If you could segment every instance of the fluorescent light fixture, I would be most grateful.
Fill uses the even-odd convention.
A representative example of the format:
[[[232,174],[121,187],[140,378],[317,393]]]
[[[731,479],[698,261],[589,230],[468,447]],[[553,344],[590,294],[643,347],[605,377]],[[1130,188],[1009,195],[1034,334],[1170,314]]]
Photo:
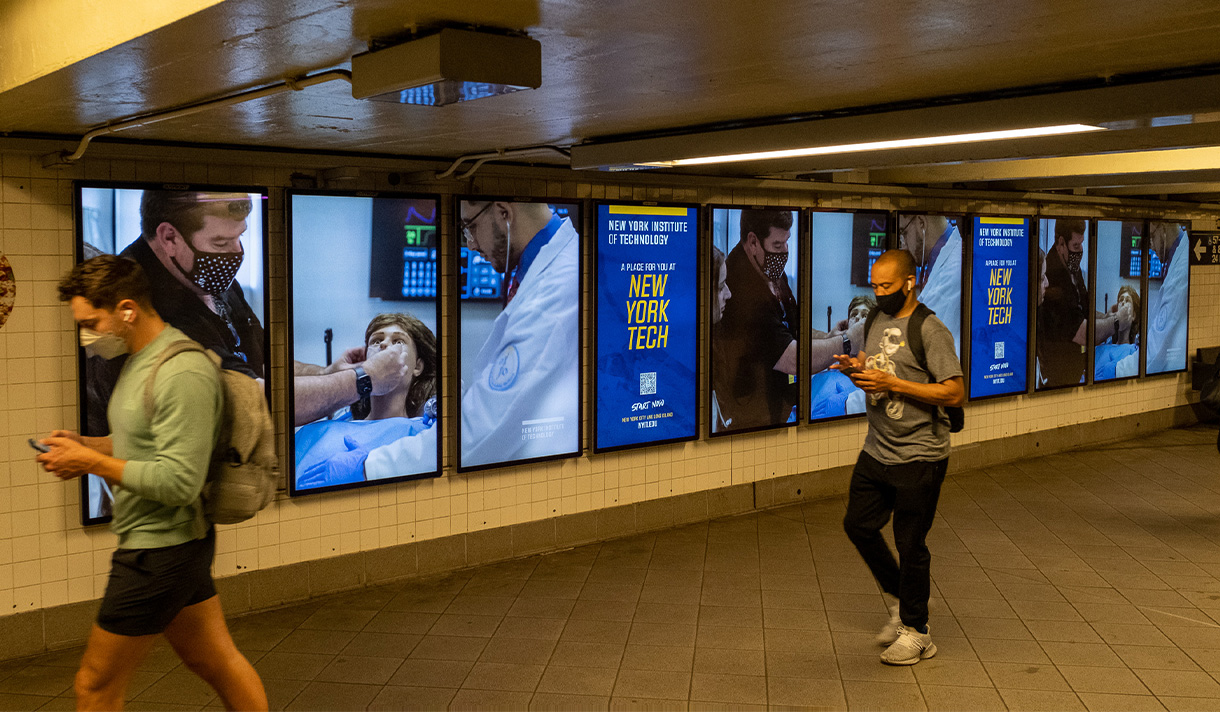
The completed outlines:
[[[352,93],[354,98],[397,103],[439,106],[535,88],[541,86],[541,44],[531,38],[478,31],[446,28],[434,34],[390,47],[357,55],[352,58]]]
[[[935,146],[1025,138],[1063,135],[1107,130],[1103,127],[1081,124],[1060,125],[947,135],[789,149],[677,159],[664,161],[644,162],[634,164],[643,167],[669,167],[702,165],[722,163],[782,159],[859,152]]]

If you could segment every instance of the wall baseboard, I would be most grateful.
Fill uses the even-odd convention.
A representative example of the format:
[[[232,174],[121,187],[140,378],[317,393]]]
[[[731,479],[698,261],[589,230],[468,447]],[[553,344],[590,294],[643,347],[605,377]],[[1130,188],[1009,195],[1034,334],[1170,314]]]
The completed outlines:
[[[235,617],[349,590],[472,567],[744,513],[846,494],[852,466],[843,466],[641,502],[249,572],[215,580],[227,616]],[[950,461],[949,475],[1076,448],[1130,439],[1150,433],[1199,423],[1199,415],[1193,406],[1185,405],[954,447]],[[83,644],[100,605],[100,600],[91,600],[0,617],[1,660],[20,658]]]

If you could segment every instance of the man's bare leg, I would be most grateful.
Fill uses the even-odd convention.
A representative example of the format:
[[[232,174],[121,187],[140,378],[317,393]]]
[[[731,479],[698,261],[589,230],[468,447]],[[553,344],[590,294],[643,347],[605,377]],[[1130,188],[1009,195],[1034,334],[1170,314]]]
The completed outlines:
[[[169,642],[186,666],[197,674],[216,690],[228,710],[266,711],[269,707],[263,685],[256,671],[234,644],[226,625],[218,596],[213,597],[183,609],[173,620],[164,633]]]
[[[94,624],[78,671],[75,677],[75,688],[77,711],[119,710],[123,708],[125,694],[133,674],[156,640],[156,635],[138,636],[124,636],[108,632]]]

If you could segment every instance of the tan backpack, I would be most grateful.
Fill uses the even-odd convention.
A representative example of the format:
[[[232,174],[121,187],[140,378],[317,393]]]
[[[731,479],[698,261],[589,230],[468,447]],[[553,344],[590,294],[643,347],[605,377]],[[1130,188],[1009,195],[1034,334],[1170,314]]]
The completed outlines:
[[[275,449],[273,424],[263,390],[257,381],[245,374],[221,368],[221,358],[193,340],[180,340],[171,343],[158,357],[146,382],[144,396],[144,411],[151,423],[155,410],[154,385],[157,372],[166,361],[181,353],[191,351],[204,353],[217,366],[223,391],[223,414],[220,433],[213,450],[206,481],[201,492],[204,513],[208,520],[217,524],[233,524],[248,520],[270,503],[282,481]]]

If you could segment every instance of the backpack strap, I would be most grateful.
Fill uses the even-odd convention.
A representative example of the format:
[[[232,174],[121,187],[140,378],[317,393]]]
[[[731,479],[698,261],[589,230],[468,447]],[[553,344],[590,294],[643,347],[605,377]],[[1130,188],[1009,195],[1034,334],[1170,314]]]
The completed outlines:
[[[199,352],[207,355],[207,350],[200,344],[192,340],[186,339],[172,342],[160,353],[153,364],[145,385],[143,401],[146,418],[151,422],[155,414],[154,387],[157,373],[164,363],[175,356],[185,352]]]
[[[928,316],[934,315],[933,311],[922,303],[918,303],[909,319],[907,329],[907,338],[908,346],[917,362],[923,370],[927,371],[926,353],[922,339],[922,329],[923,323]]]

